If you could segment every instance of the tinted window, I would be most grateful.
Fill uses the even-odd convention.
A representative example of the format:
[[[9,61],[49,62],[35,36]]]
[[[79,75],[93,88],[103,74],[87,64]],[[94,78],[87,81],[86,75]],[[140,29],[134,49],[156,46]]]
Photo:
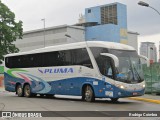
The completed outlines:
[[[92,47],[91,50],[97,63],[97,64],[102,75],[108,76],[111,77],[107,74],[109,73],[109,70],[110,68],[113,72],[113,70],[111,62],[112,62],[111,59],[112,58],[108,58],[110,57],[100,55],[100,53],[108,53],[108,49],[104,48],[102,48]]]
[[[84,48],[82,49],[66,50],[62,51],[58,51],[43,53],[34,54],[24,55],[18,56],[8,57],[5,59],[6,67],[11,68],[19,68],[36,67],[40,67],[57,66],[61,66],[76,65],[80,65],[88,67],[93,68],[90,58],[86,49]]]
[[[106,48],[96,47],[92,47],[90,48],[95,58],[99,57],[100,55],[100,53],[108,53],[108,49]]]
[[[82,49],[76,49],[72,50],[60,51],[60,54],[59,59],[61,60],[60,67],[63,63],[63,65],[80,65],[88,67],[93,68],[90,58],[86,49],[84,48]]]
[[[41,66],[41,64],[36,67],[43,67],[54,66],[58,66],[59,64],[59,52],[56,51],[54,52],[43,53],[41,54],[43,59],[43,63]]]

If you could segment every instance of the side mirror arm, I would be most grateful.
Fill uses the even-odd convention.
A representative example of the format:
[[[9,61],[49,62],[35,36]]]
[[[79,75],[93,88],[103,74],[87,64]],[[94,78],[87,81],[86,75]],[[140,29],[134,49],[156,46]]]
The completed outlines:
[[[118,57],[112,54],[108,53],[100,53],[100,55],[107,56],[113,59],[115,64],[115,67],[119,67],[119,61]]]

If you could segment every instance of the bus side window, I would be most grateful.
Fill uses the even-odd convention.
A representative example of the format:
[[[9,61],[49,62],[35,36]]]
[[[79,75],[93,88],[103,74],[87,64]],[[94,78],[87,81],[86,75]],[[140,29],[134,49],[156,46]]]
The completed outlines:
[[[52,52],[44,53],[43,58],[44,59],[43,64],[45,67],[54,66],[58,66],[58,55],[59,55],[57,51]]]
[[[73,57],[75,60],[76,64],[79,65],[85,66],[91,68],[93,68],[89,55],[86,48],[81,48],[83,49],[78,49],[73,53],[75,53]],[[74,57],[75,57],[76,58],[74,58]]]
[[[9,68],[12,68],[12,57],[9,57],[5,58],[5,66]]]
[[[72,59],[71,55],[72,57],[71,52],[71,50],[65,50],[67,51],[63,51],[63,55],[64,53],[63,58],[64,65],[69,66],[67,65],[72,65],[71,59]]]

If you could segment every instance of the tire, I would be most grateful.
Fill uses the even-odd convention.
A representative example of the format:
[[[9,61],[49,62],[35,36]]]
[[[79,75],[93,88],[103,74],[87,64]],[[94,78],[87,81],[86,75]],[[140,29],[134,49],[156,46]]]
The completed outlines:
[[[90,87],[92,86],[87,85],[85,89],[84,96],[85,101],[90,102],[96,101],[95,100],[94,93],[92,88]],[[82,97],[83,99],[83,96]]]
[[[19,97],[23,97],[24,96],[24,92],[22,87],[19,83],[19,86],[18,84],[16,88],[16,92],[18,96]]]
[[[32,97],[32,95],[30,85],[29,86],[28,84],[24,86],[24,96],[27,97]]]
[[[46,97],[49,98],[53,98],[55,96],[52,94],[46,94]]]
[[[83,93],[82,96],[81,100],[84,101],[85,101],[85,93]]]
[[[117,102],[119,98],[110,98],[112,102]]]
[[[44,96],[44,94],[40,94],[40,97],[43,98]]]
[[[38,95],[35,93],[33,94],[32,92],[32,97],[36,97]]]

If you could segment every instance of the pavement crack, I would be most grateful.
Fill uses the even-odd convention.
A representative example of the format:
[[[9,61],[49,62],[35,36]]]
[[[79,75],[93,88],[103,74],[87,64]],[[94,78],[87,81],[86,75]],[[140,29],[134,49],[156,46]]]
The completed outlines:
[[[45,109],[43,110],[52,111],[50,110],[45,107],[41,106],[41,108]]]

